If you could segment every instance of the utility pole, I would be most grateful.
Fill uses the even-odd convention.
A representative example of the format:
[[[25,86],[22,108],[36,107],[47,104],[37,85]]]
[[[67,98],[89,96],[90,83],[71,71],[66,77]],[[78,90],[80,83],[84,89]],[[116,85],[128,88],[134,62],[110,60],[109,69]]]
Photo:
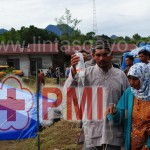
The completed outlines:
[[[96,13],[95,0],[93,0],[93,33],[94,31],[96,36],[98,31],[97,28],[97,22]]]

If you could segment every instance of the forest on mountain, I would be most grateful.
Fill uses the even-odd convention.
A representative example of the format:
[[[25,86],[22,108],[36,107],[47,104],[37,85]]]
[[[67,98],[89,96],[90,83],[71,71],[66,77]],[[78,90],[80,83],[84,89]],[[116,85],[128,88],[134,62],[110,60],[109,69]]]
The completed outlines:
[[[131,37],[126,36],[124,37],[122,36],[113,38],[109,37],[108,36],[103,34],[101,35],[95,35],[95,33],[91,31],[83,35],[79,29],[73,29],[70,33],[66,32],[64,32],[60,35],[59,36],[53,32],[49,31],[45,29],[41,29],[32,25],[28,27],[21,27],[21,29],[20,30],[16,30],[13,28],[12,28],[8,31],[0,35],[0,44],[15,44],[20,43],[18,44],[25,43],[34,44],[38,44],[53,43],[58,42],[62,44],[63,45],[67,45],[68,43],[72,45],[76,44],[74,42],[74,41],[80,45],[84,43],[88,44],[92,44],[98,39],[102,37],[107,39],[112,43],[118,43],[123,44],[127,43],[130,44],[132,43],[137,44],[141,42],[143,42],[150,43],[150,36],[148,37],[142,37],[137,33],[135,34]]]

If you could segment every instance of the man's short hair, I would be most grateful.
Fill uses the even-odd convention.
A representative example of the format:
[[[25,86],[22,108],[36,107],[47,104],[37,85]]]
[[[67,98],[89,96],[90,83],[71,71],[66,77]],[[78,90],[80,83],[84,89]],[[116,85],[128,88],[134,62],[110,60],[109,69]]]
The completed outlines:
[[[82,48],[79,52],[83,53],[90,54],[87,50],[83,49]]]
[[[95,49],[104,49],[110,51],[111,51],[111,43],[106,39],[102,38],[102,39],[97,40],[95,45]]]
[[[130,55],[127,55],[126,58],[128,58],[133,61],[134,61],[134,57]]]
[[[143,54],[146,56],[150,56],[150,52],[148,50],[144,49],[140,50],[138,53],[138,55]]]

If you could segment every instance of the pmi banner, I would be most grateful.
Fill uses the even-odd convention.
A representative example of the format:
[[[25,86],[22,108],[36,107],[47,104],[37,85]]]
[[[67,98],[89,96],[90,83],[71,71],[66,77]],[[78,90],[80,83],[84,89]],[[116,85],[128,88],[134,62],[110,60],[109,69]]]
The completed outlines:
[[[4,79],[2,83],[0,83],[0,140],[15,140],[35,137],[37,134],[37,118],[36,103],[36,99],[35,97],[29,89],[23,87],[21,83],[17,78],[13,77],[9,77],[5,79]],[[16,87],[10,86],[8,86],[8,83],[11,84],[13,83]]]
[[[36,136],[38,127],[37,126],[37,99],[35,95],[27,88],[22,83],[19,79],[13,76],[9,76],[3,80],[0,84],[0,140],[14,140],[28,138],[32,138]],[[49,112],[53,112],[57,108],[61,108],[63,119],[70,121],[77,121],[81,120],[85,121],[96,120],[102,120],[104,117],[105,107],[107,102],[106,99],[108,99],[107,89],[100,87],[83,87],[82,90],[77,88],[72,87],[66,88],[65,92],[59,87],[49,87],[45,86],[47,87],[43,87],[41,91],[42,95],[39,95],[39,116],[40,124],[44,120],[49,120]]]

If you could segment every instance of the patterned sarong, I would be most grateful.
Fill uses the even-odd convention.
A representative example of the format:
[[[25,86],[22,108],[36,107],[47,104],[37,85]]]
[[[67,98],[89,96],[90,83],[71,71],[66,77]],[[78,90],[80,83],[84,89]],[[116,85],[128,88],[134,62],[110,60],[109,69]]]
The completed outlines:
[[[134,102],[132,116],[132,124],[131,141],[131,150],[148,150],[147,146],[146,148],[146,143],[148,136],[149,134],[150,136],[150,101],[139,100],[139,99],[134,98]]]

